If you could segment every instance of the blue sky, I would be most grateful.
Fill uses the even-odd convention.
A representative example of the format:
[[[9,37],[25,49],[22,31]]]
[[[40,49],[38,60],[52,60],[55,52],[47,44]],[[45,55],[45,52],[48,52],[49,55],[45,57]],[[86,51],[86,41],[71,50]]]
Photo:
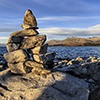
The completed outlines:
[[[85,37],[100,36],[100,0],[0,0],[0,43],[5,43],[11,33],[15,31],[21,30],[23,29],[19,26],[22,24],[23,24],[23,19],[25,12],[27,9],[31,9],[37,20],[40,34],[46,34],[47,36],[47,40],[54,39],[60,39],[58,40],[64,39],[68,37],[76,36],[81,37]]]

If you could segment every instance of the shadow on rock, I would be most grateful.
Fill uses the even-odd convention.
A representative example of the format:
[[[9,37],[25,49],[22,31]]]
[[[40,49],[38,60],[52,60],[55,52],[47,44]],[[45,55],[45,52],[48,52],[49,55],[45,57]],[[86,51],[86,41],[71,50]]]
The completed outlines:
[[[2,99],[3,97],[3,100],[36,100],[88,100],[89,92],[88,88],[88,84],[84,81],[73,76],[62,72],[57,71],[53,72],[45,77],[31,73],[23,75],[16,75],[11,73],[9,69],[5,69],[7,70],[0,72],[0,94]]]

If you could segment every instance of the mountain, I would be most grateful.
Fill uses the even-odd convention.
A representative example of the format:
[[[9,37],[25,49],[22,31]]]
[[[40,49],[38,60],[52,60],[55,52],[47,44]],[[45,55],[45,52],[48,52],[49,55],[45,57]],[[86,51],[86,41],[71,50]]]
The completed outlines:
[[[71,37],[67,38],[63,40],[52,40],[45,42],[48,43],[49,46],[100,46],[100,37],[92,37],[84,38],[74,37]]]
[[[0,42],[0,47],[6,47],[6,44],[1,44]]]

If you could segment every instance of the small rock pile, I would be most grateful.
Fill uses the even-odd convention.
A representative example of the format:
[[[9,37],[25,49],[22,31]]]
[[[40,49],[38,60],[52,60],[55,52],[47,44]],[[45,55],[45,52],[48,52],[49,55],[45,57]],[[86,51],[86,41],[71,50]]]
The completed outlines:
[[[31,72],[41,75],[50,73],[50,69],[49,71],[48,69],[52,68],[53,64],[53,61],[55,57],[55,53],[54,52],[46,53],[47,51],[48,44],[44,44],[46,40],[46,35],[37,35],[39,34],[37,30],[35,29],[38,29],[37,24],[37,23],[36,19],[31,10],[28,9],[26,12],[24,17],[23,20],[24,25],[22,25],[20,26],[26,30],[24,30],[16,31],[10,34],[10,36],[6,43],[7,44],[6,46],[8,51],[9,52],[4,54],[4,58],[6,59],[8,63],[8,67],[9,67],[12,73],[21,74],[25,74]],[[30,59],[30,55],[32,56],[32,60]]]

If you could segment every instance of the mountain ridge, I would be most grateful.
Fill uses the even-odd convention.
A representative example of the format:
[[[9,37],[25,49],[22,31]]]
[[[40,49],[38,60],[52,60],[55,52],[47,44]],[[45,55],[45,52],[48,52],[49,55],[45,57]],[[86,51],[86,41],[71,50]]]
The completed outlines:
[[[48,43],[49,46],[100,46],[100,37],[89,37],[85,38],[75,37],[69,37],[63,40],[50,40],[45,43]]]

